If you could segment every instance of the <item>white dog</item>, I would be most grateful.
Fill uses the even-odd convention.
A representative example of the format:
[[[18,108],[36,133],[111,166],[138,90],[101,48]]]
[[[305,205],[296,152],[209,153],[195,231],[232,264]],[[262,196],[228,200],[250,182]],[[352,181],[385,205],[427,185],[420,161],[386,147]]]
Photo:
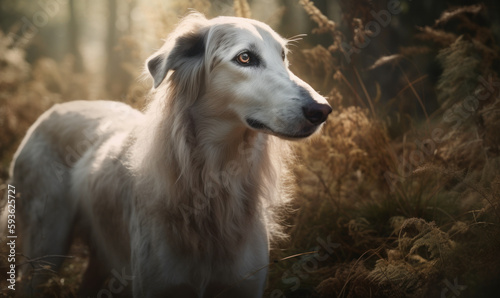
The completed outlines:
[[[287,191],[283,184],[288,175],[285,162],[289,153],[285,140],[304,139],[318,130],[331,111],[327,101],[288,70],[286,41],[265,24],[252,20],[233,17],[220,17],[208,20],[199,14],[191,14],[183,19],[162,48],[148,59],[147,68],[154,80],[153,99],[143,113],[115,101],[78,101],[57,105],[43,114],[29,130],[13,159],[10,182],[21,195],[17,200],[20,236],[24,243],[22,252],[27,258],[48,261],[56,271],[64,260],[55,255],[66,255],[74,235],[81,235],[89,244],[91,255],[82,286],[82,295],[122,294],[131,290],[135,297],[262,297],[265,285],[270,237],[280,233],[274,210],[287,200]],[[36,286],[44,281],[43,270],[33,270],[28,288],[36,292]],[[31,268],[40,269],[38,261],[25,268],[26,276]]]

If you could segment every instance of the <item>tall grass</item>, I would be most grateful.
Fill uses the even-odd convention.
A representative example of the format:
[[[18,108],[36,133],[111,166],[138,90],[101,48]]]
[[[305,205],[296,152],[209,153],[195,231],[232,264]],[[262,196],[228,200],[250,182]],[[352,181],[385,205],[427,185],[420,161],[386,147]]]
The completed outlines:
[[[355,36],[357,32],[337,32],[343,27],[331,21],[309,1],[300,0],[305,10],[318,25],[314,32],[335,36],[330,47],[318,46],[303,53],[309,67],[317,67],[317,72],[333,75],[336,86],[327,94],[335,110],[317,140],[299,144],[296,151],[302,162],[295,167],[298,184],[296,206],[297,210],[290,218],[291,244],[278,253],[277,257],[318,248],[324,254],[318,239],[329,237],[340,245],[327,260],[317,263],[314,271],[305,276],[297,268],[301,266],[301,260],[276,266],[271,275],[271,289],[280,289],[278,293],[288,297],[436,297],[444,293],[451,295],[450,285],[458,285],[454,294],[469,297],[494,297],[499,294],[500,258],[496,253],[500,247],[499,185],[500,177],[499,138],[490,132],[499,130],[498,97],[498,76],[493,68],[499,57],[489,29],[475,23],[484,6],[461,7],[443,14],[434,27],[421,28],[417,39],[437,41],[418,48],[402,48],[401,53],[378,61],[374,67],[431,53],[425,48],[431,47],[443,70],[435,87],[440,106],[432,115],[427,114],[424,103],[404,69],[400,67],[411,96],[417,100],[425,114],[423,119],[414,119],[412,128],[391,136],[384,112],[368,92],[356,63],[346,64],[339,59],[343,54],[339,42],[355,43],[346,36]],[[460,34],[464,26],[478,34]],[[356,81],[346,79],[347,72],[354,72]],[[291,282],[290,276],[296,276],[299,285]],[[453,18],[455,27],[440,27],[450,23]],[[361,95],[356,90],[355,85],[361,86]]]

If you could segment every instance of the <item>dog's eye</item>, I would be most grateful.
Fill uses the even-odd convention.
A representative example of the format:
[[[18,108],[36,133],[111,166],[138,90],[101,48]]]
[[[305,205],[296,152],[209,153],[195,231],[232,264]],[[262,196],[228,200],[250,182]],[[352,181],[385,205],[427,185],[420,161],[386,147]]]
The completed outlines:
[[[237,61],[242,64],[250,64],[251,60],[249,53],[245,52],[240,54],[237,57]]]
[[[246,50],[241,52],[235,57],[233,59],[234,62],[241,66],[248,67],[256,67],[261,65],[261,60],[260,60],[258,55],[248,50]]]
[[[283,61],[284,61],[286,57],[285,52],[283,49],[281,55]]]

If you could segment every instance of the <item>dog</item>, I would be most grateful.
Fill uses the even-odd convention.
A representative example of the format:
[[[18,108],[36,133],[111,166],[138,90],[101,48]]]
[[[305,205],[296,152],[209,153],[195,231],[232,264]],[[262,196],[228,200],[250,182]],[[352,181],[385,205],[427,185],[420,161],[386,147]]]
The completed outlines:
[[[90,255],[88,267],[83,277],[80,295],[85,297],[108,294],[141,297],[262,297],[265,288],[270,240],[281,235],[279,212],[289,199],[287,160],[291,154],[288,141],[304,139],[318,131],[332,110],[326,99],[288,69],[287,42],[267,25],[258,21],[234,17],[219,17],[209,20],[199,13],[192,13],[183,18],[163,46],[146,61],[146,68],[153,81],[150,101],[142,113],[122,103],[107,101],[76,101],[56,105],[40,116],[27,133],[15,155],[10,170],[10,182],[20,194],[16,201],[19,235],[23,242],[23,254],[32,261],[23,268],[23,276],[31,275],[26,287],[27,295],[36,295],[39,285],[46,281],[42,268],[58,271],[76,234],[89,244]]]

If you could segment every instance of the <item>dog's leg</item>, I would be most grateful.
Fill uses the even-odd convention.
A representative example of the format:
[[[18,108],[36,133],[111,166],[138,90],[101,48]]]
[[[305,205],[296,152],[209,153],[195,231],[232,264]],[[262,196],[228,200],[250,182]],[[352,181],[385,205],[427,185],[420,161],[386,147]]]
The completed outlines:
[[[57,272],[64,261],[70,248],[73,218],[70,211],[62,212],[58,212],[56,216],[51,213],[55,210],[50,210],[52,204],[48,204],[38,212],[33,212],[26,223],[26,216],[19,234],[23,236],[23,255],[27,258],[26,263],[21,268],[23,276],[24,289],[26,293],[26,297],[36,296],[43,291],[39,287],[45,283],[53,274]],[[33,198],[34,200],[43,201],[45,198]],[[22,259],[20,263],[25,263]]]
[[[230,270],[221,266],[213,273],[213,277],[204,294],[203,298],[228,298],[232,297],[251,298],[255,298],[262,297],[264,293],[269,261],[269,254],[268,256],[269,245],[266,228],[262,223],[257,223],[252,234],[250,232],[248,241],[239,254],[239,259]],[[240,276],[239,278],[235,279],[236,276]]]
[[[98,258],[92,249],[89,258],[89,262],[85,271],[81,285],[78,293],[78,297],[98,297],[107,290],[106,286],[104,282],[110,273],[103,269],[103,264]]]
[[[203,298],[197,294],[195,288],[191,285],[187,284],[173,285],[166,284],[166,279],[159,278],[151,278],[139,277],[133,279],[133,297],[136,298],[140,297],[143,298],[168,297],[171,298]],[[151,270],[151,268],[143,268],[142,271]],[[234,297],[240,297],[238,296],[231,296]]]
[[[227,284],[223,285],[216,283],[209,284],[205,293],[204,298],[229,298],[233,297],[246,298],[257,298],[262,297],[264,292],[265,284],[267,273],[267,268],[263,268],[254,274],[232,284]]]
[[[45,283],[49,277],[56,273],[67,256],[71,243],[71,239],[75,217],[75,210],[74,205],[69,195],[69,168],[65,166],[59,155],[53,151],[53,146],[38,135],[33,135],[24,146],[20,148],[19,154],[14,162],[11,184],[15,186],[19,196],[16,200],[16,217],[19,221],[17,233],[22,245],[23,257],[19,259],[21,273],[23,277],[23,285],[24,297],[39,296],[38,293],[43,292],[38,288]]]

